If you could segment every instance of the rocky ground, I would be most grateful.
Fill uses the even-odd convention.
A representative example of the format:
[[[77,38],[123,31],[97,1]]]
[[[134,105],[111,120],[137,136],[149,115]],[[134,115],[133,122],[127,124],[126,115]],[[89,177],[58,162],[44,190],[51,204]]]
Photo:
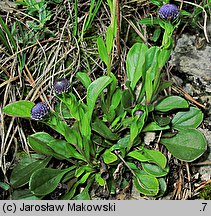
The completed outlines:
[[[204,156],[199,159],[199,165],[201,165],[198,170],[200,177],[202,181],[210,181],[211,173],[211,155],[210,151],[211,147],[211,54],[211,46],[209,42],[208,44],[203,36],[183,34],[177,42],[174,53],[173,52],[171,63],[175,66],[177,73],[179,70],[179,73],[175,75],[177,81],[184,91],[188,94],[195,100],[201,104],[202,109],[204,113],[204,122],[200,127],[200,131],[204,134],[207,140],[208,144],[208,149]],[[211,31],[211,25],[208,25],[208,31]]]

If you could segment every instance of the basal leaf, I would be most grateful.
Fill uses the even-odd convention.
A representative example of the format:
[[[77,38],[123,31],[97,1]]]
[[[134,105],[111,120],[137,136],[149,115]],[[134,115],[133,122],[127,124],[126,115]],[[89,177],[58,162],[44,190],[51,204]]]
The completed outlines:
[[[108,149],[102,154],[103,159],[106,164],[109,164],[114,162],[118,159],[117,156]]]
[[[116,109],[120,102],[121,102],[122,96],[122,90],[121,92],[120,88],[117,88],[115,92],[112,97],[111,103],[111,107],[109,108]]]
[[[169,125],[167,124],[170,124],[171,120],[171,118],[167,117],[155,116],[155,120],[157,124],[158,125],[162,128]]]
[[[148,77],[145,79],[149,78],[151,82],[155,79],[155,77],[158,72],[158,57],[160,52],[160,48],[156,46],[151,46],[153,47],[150,47],[147,51],[145,55],[145,61],[144,70],[149,73]],[[147,79],[146,81],[148,81]]]
[[[114,33],[112,28],[110,25],[107,29],[106,34],[106,41],[107,53],[110,54],[112,50],[113,44]]]
[[[79,79],[86,89],[87,89],[90,84],[91,84],[91,80],[87,73],[82,72],[78,72],[76,75],[77,78]]]
[[[130,140],[130,136],[128,135],[118,140],[117,144],[114,144],[110,149],[111,151],[116,150],[122,150],[127,148],[129,144]]]
[[[142,151],[144,152],[144,156],[149,159],[147,160],[150,162],[152,162],[158,165],[162,168],[164,169],[166,166],[167,160],[165,156],[159,151],[147,149],[148,148],[143,148]]]
[[[129,156],[133,158],[142,162],[144,162],[148,161],[148,158],[144,156],[143,152],[139,150],[136,150],[129,152],[127,156]]]
[[[158,197],[163,197],[167,189],[167,185],[164,177],[160,178],[158,178],[159,186],[159,191],[157,195],[155,196]]]
[[[67,158],[65,159],[72,158],[76,158],[80,160],[85,160],[83,156],[71,145],[64,140],[54,140],[47,144],[55,153],[52,155],[56,157],[56,156],[60,157],[64,159]]]
[[[81,135],[87,137],[87,139],[90,139],[91,133],[91,128],[89,118],[89,111],[86,112],[80,115],[80,118],[81,120],[79,124],[80,124],[80,129]]]
[[[74,176],[78,178],[79,177],[86,171],[91,172],[93,172],[93,169],[90,167],[86,165],[84,165],[80,166],[80,167],[76,169]]]
[[[10,189],[10,185],[4,182],[1,182],[0,180],[0,188],[1,188],[5,191],[6,191]]]
[[[167,175],[169,171],[169,167],[163,168],[161,168],[161,167],[154,164],[146,163],[141,163],[143,168],[145,172],[156,177],[160,177],[165,176]]]
[[[91,124],[93,130],[98,133],[106,139],[111,140],[118,140],[119,138],[119,136],[111,131],[104,122],[97,118],[96,119],[92,124],[92,126]]]
[[[136,115],[133,120],[132,124],[130,126],[130,146],[128,146],[128,151],[132,146],[134,144],[132,144],[138,135],[141,131],[145,123],[145,119],[147,118],[147,111],[146,111],[140,116]]]
[[[89,190],[90,186],[91,185],[87,185],[83,190],[82,192],[77,195],[78,196],[73,197],[73,200],[90,200]]]
[[[183,98],[178,96],[169,96],[165,98],[156,105],[155,108],[156,111],[165,112],[167,112],[174,109],[184,108],[188,108],[189,106],[188,102]]]
[[[132,89],[133,90],[134,90],[137,83],[141,77],[143,72],[142,69],[143,66],[145,62],[145,53],[147,52],[148,48],[145,44],[139,43],[137,43],[132,46],[133,47],[129,50],[126,61],[126,65],[128,80],[131,82],[130,85]]]
[[[156,122],[152,122],[150,123],[144,127],[142,131],[144,132],[151,131],[155,131],[160,130],[158,131],[162,130],[166,130],[170,128],[170,126],[168,125],[163,127],[159,126]]]
[[[100,186],[104,186],[105,184],[105,180],[102,178],[100,173],[96,173],[98,174],[95,174],[95,180],[98,184]]]
[[[203,114],[201,110],[197,108],[193,107],[190,107],[190,110],[185,112],[178,112],[174,117],[172,120],[172,125],[174,129],[181,130],[187,128],[196,128],[200,125],[203,120]]]
[[[32,108],[35,104],[33,102],[27,101],[19,101],[9,104],[3,108],[3,112],[7,114],[8,115],[16,117],[23,117],[30,118],[31,116],[31,110]]]
[[[159,68],[161,68],[166,64],[170,57],[171,53],[171,49],[162,49],[159,54],[158,56],[158,60]]]
[[[109,58],[106,47],[102,38],[102,37],[99,36],[97,40],[98,51],[100,56],[100,57],[105,64],[108,65],[109,61]]]
[[[72,199],[75,194],[77,188],[80,184],[84,184],[88,179],[90,175],[91,173],[92,175],[92,172],[89,172],[85,173],[82,177],[82,178],[75,182],[75,183],[72,187],[70,191],[61,198],[64,200],[68,200]],[[94,180],[93,179],[91,175],[90,180],[87,185],[88,187],[92,184],[90,183]],[[84,196],[85,195],[86,197],[87,194],[83,194],[83,195],[81,198],[84,197]],[[76,198],[74,196],[74,200],[75,199],[78,199],[76,195]]]
[[[94,179],[94,176],[91,176],[90,178],[89,175],[90,177],[90,174],[92,173],[87,173],[83,176],[88,175],[86,176],[87,180],[88,178],[89,177],[89,179],[87,182],[86,186],[81,193],[80,192],[77,196],[73,197],[73,200],[90,200],[89,188],[90,188],[93,183]]]
[[[96,101],[98,97],[105,88],[111,83],[112,79],[109,77],[107,76],[103,76],[97,79],[89,85],[89,86],[87,90],[87,102],[90,115],[90,117],[91,117]]]
[[[33,173],[30,179],[29,183],[29,187],[32,193],[37,196],[41,196],[46,195],[54,191],[64,175],[66,173],[70,170],[68,169],[63,170],[47,168],[42,168],[44,169],[40,169]]]
[[[33,154],[32,157],[28,156],[23,157],[19,163],[19,164],[16,165],[12,171],[10,179],[10,184],[14,187],[12,188],[17,188],[22,186],[28,183],[31,175],[37,170],[43,168],[47,165],[51,158],[51,157],[46,158],[41,160],[42,159],[33,159]]]
[[[22,190],[24,189],[21,190],[15,189],[11,196],[12,201],[13,200],[40,200],[43,198],[41,197],[36,197],[34,194],[33,195],[29,189]]]
[[[152,82],[153,82],[152,71],[153,73],[152,68],[151,66],[146,72],[145,87],[146,95],[147,103],[150,104],[151,100],[154,90]]]
[[[125,89],[122,94],[122,99],[121,100],[122,104],[125,109],[129,108],[132,104],[133,102],[133,96],[131,92],[127,89]]]
[[[47,155],[51,155],[55,152],[48,146],[48,142],[49,144],[50,142],[56,140],[47,133],[43,132],[38,132],[32,135],[28,136],[28,142],[32,149],[40,153]]]
[[[71,190],[63,196],[62,197],[61,199],[64,200],[68,200],[72,199],[72,198],[74,195],[78,186],[79,186],[80,182],[81,181],[77,181],[77,179],[75,179],[73,180],[74,184],[71,188]]]
[[[204,136],[201,132],[196,129],[184,129],[180,131],[179,131],[177,135],[172,137],[173,138],[161,138],[160,142],[165,145],[172,155],[178,159],[189,162],[196,160],[198,158],[206,151],[207,147],[207,142]]]
[[[158,194],[159,188],[159,183],[157,179],[153,176],[146,174],[136,173],[137,177],[138,178],[134,177],[133,176],[134,184],[137,190],[141,193],[145,195],[152,196],[154,196]]]

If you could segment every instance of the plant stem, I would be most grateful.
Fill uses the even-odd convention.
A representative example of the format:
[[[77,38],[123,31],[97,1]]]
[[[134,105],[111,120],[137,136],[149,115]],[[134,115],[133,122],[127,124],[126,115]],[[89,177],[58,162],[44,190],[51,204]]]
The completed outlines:
[[[110,78],[111,76],[111,56],[109,54],[109,60],[107,66],[107,74]]]

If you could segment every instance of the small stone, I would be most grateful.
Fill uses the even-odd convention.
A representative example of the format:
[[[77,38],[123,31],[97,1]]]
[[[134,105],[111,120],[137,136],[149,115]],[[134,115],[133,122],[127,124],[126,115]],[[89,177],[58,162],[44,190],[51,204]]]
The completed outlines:
[[[193,86],[189,83],[187,83],[184,88],[184,89],[189,95],[193,96],[194,92],[194,90]]]
[[[155,140],[156,133],[154,132],[146,132],[144,138],[144,143],[147,145],[151,145],[149,144]]]

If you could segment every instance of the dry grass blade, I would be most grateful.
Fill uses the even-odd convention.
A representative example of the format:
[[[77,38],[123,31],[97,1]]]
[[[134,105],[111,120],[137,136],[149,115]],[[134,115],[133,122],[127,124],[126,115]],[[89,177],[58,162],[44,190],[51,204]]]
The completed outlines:
[[[206,182],[202,183],[202,185],[200,185],[196,190],[195,188],[194,193],[196,193],[207,186],[207,185],[211,183],[211,180],[207,180]]]

